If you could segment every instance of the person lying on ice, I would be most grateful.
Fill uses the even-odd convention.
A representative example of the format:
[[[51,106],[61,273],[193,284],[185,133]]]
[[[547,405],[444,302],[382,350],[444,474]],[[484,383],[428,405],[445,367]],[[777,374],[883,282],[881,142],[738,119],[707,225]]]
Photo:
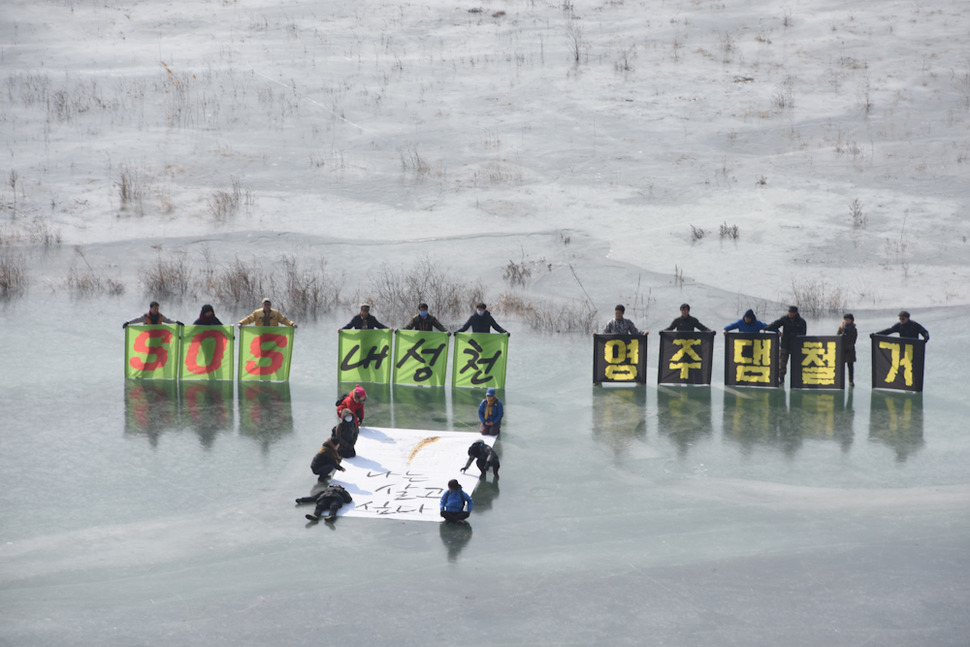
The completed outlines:
[[[316,503],[314,513],[305,515],[307,519],[314,522],[319,521],[321,515],[324,510],[329,510],[329,514],[323,519],[326,521],[332,521],[336,518],[338,509],[346,503],[352,502],[352,497],[340,484],[332,484],[322,490],[314,496],[297,498],[296,504]]]

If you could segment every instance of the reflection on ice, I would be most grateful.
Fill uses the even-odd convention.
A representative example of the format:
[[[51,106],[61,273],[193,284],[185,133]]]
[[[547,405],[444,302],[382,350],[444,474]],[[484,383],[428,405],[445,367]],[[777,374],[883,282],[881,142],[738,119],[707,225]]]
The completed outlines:
[[[897,462],[903,462],[924,445],[923,430],[923,393],[914,393],[879,390],[872,390],[870,400],[869,439],[888,445],[895,450]]]
[[[712,432],[711,386],[693,386],[675,387],[657,386],[657,406],[658,432],[676,446],[680,458],[685,457],[693,446],[701,439],[710,437]]]

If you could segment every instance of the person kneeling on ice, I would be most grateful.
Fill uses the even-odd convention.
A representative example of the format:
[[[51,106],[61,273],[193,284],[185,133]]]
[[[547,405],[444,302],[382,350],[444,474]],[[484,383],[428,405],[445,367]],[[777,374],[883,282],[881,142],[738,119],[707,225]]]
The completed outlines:
[[[456,479],[451,479],[448,484],[448,488],[441,497],[440,506],[440,514],[447,523],[452,523],[465,524],[473,506],[473,502],[471,497],[463,491],[460,484]],[[464,508],[467,502],[467,512]]]
[[[341,464],[341,456],[338,449],[338,444],[333,438],[329,438],[322,444],[321,448],[314,457],[311,463],[311,471],[318,476],[318,482],[325,482],[334,470],[345,471]]]
[[[496,396],[496,389],[491,387],[487,389],[485,399],[481,402],[478,410],[478,414],[480,419],[480,433],[484,435],[499,435],[501,428],[501,423],[504,413],[504,409],[502,403]]]
[[[323,519],[326,521],[332,521],[336,518],[338,509],[346,503],[352,502],[352,497],[340,484],[332,484],[322,490],[314,496],[307,497],[303,497],[296,499],[296,504],[316,503],[314,513],[305,515],[307,519],[314,522],[319,520],[321,515],[324,510],[329,510],[329,514]]]
[[[342,419],[337,426],[333,427],[331,439],[335,444],[341,458],[351,458],[356,456],[355,445],[359,436],[359,428],[353,412],[349,409],[344,409]]]
[[[492,469],[495,480],[499,478],[500,460],[495,450],[482,440],[478,440],[468,448],[468,459],[465,465],[460,471],[464,473],[474,460],[481,473],[480,478],[484,480],[489,469]]]

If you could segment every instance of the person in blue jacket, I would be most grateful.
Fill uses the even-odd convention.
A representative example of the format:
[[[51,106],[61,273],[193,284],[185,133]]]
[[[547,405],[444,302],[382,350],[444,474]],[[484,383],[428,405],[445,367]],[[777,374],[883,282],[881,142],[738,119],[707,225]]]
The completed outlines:
[[[757,319],[753,309],[748,309],[744,314],[742,318],[735,322],[724,327],[724,332],[728,332],[734,330],[744,333],[758,333],[768,325]]]
[[[470,327],[473,333],[488,333],[493,329],[510,337],[510,333],[497,324],[483,301],[476,305],[476,312],[472,314],[463,326],[454,332],[464,332]]]
[[[501,423],[504,413],[504,409],[502,403],[496,396],[496,388],[488,388],[486,392],[486,397],[480,404],[478,411],[479,418],[481,423],[480,428],[480,433],[484,435],[493,435],[497,436],[500,432]]]
[[[462,490],[460,483],[455,479],[451,479],[448,484],[448,488],[441,497],[440,504],[440,514],[447,523],[467,524],[466,520],[469,516],[473,506],[472,498]],[[464,509],[467,503],[467,510]]]

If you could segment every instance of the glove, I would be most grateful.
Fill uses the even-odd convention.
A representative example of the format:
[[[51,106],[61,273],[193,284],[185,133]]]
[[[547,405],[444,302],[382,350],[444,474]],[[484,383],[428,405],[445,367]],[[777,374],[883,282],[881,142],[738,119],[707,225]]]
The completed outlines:
[[[176,325],[180,326],[184,326],[185,325],[184,323],[180,321],[176,321]]]
[[[870,333],[869,337],[872,338],[876,337],[875,336],[875,333]]]
[[[124,330],[125,329],[127,328],[129,324],[128,322],[124,322],[122,326]]]

